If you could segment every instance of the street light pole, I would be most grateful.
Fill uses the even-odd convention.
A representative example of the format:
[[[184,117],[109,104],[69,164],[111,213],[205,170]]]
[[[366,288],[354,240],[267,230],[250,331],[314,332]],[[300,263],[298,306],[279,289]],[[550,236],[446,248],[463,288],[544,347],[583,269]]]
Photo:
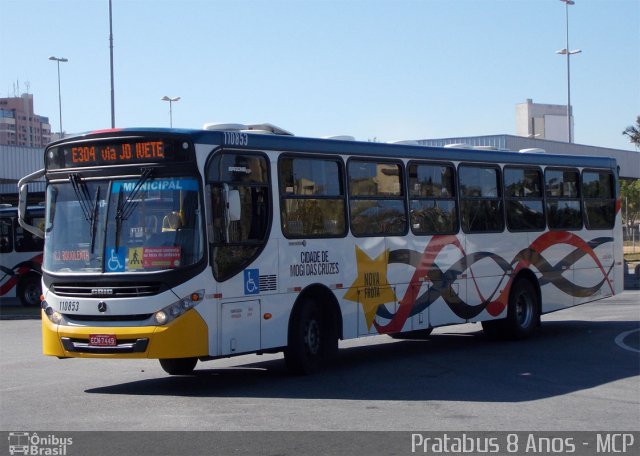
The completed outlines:
[[[170,110],[170,128],[172,128],[172,103],[175,102],[179,101],[181,97],[180,96],[174,97],[164,96],[160,99],[163,101],[167,101],[169,102]]]
[[[581,53],[581,50],[569,50],[569,6],[575,4],[575,0],[559,0],[565,4],[566,14],[566,48],[556,51],[557,54],[566,55],[567,59],[567,119],[568,141],[570,144],[572,141],[571,111],[570,80],[570,55]]]
[[[114,85],[113,50],[113,40],[112,17],[112,4],[111,0],[109,0],[109,25],[110,33],[109,37],[110,45],[110,72],[111,94],[111,128],[115,128],[115,109],[114,102],[115,104]]]
[[[54,56],[49,56],[49,60],[57,62],[57,68],[59,99],[59,116],[60,134],[60,138],[63,138],[62,119],[61,98],[61,94],[60,71],[60,63],[68,62],[68,59],[62,57],[58,58]]]

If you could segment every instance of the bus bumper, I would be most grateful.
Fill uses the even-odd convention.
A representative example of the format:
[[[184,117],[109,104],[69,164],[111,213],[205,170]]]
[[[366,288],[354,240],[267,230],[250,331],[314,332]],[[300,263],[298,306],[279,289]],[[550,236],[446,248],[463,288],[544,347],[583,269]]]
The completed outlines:
[[[165,326],[113,327],[78,326],[55,325],[42,311],[42,324],[43,354],[60,357],[105,358],[179,358],[208,356],[208,327],[196,310],[192,309]],[[115,347],[95,347],[89,345],[89,338],[91,334],[115,335],[117,343]]]

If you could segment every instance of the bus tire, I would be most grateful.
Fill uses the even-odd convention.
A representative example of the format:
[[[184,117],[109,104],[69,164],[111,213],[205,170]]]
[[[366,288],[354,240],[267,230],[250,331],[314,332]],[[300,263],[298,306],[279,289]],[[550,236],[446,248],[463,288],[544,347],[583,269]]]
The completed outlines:
[[[329,316],[323,315],[317,303],[307,297],[296,306],[289,329],[288,344],[284,352],[285,363],[287,368],[293,373],[306,375],[318,371],[322,364],[337,351],[338,336],[333,328],[335,324]]]
[[[197,363],[198,359],[194,357],[192,358],[182,358],[160,359],[159,360],[161,366],[165,372],[171,375],[188,375],[192,373]]]
[[[529,280],[523,278],[515,282],[511,288],[509,295],[509,301],[507,317],[504,322],[505,324],[506,337],[510,339],[517,340],[523,339],[531,336],[534,332],[538,324],[540,315],[537,294],[533,285]]]
[[[518,340],[526,338],[532,335],[539,323],[540,315],[537,294],[531,281],[525,278],[521,278],[512,285],[510,292],[506,318],[484,321],[482,323],[483,331],[486,337],[491,340]]]
[[[40,304],[40,297],[42,293],[41,282],[41,277],[35,273],[29,273],[19,281],[16,291],[22,305],[28,307],[36,306]]]
[[[399,340],[425,340],[429,338],[434,328],[426,328],[428,329],[423,329],[408,331],[400,333],[392,333],[388,335],[392,338]]]

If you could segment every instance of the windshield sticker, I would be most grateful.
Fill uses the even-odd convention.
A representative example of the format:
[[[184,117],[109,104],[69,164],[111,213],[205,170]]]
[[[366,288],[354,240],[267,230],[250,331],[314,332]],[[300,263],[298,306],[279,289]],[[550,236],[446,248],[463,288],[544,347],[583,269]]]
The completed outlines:
[[[162,267],[171,268],[179,267],[180,265],[181,247],[144,247],[142,254],[142,268],[158,268]]]
[[[111,246],[106,249],[106,257],[105,268],[106,272],[142,271],[146,269],[171,269],[180,267],[181,263],[181,247],[130,247],[122,246],[117,250]]]
[[[88,249],[77,249],[73,250],[54,250],[53,254],[54,260],[57,263],[82,262],[82,263],[90,261],[90,254]]]
[[[117,249],[111,247],[106,249],[106,272],[124,272],[126,264],[125,260],[127,256],[127,247],[122,246]]]
[[[134,248],[129,248],[128,252],[128,256],[127,269],[130,270],[143,269],[143,255],[144,247],[136,247]]]
[[[145,182],[140,186],[139,191],[170,191],[175,190],[198,191],[198,184],[196,179],[155,179]],[[120,181],[112,183],[112,193],[119,193],[121,189],[125,192],[132,192],[136,186],[137,182],[135,179],[131,181]]]

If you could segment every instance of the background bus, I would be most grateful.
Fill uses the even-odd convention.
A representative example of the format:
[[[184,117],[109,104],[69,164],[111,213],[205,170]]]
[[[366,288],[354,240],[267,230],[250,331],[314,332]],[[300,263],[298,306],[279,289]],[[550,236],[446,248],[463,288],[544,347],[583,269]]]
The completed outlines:
[[[27,231],[18,224],[17,207],[0,207],[0,299],[11,298],[18,298],[24,306],[34,306],[40,304],[41,286],[41,268],[44,240]],[[25,220],[31,225],[44,227],[44,207],[28,207]]]
[[[622,256],[616,162],[608,158],[439,148],[295,137],[275,126],[223,126],[201,130],[129,129],[98,132],[53,143],[45,152],[46,169],[20,181],[21,201],[26,201],[26,183],[44,174],[47,181],[45,230],[29,229],[45,237],[43,269],[43,353],[63,357],[158,358],[168,374],[190,373],[198,361],[249,353],[284,352],[286,365],[296,372],[311,373],[338,351],[338,340],[385,333],[395,337],[427,337],[434,327],[480,321],[488,336],[518,339],[531,335],[540,322],[540,315],[616,294],[622,287]]]

